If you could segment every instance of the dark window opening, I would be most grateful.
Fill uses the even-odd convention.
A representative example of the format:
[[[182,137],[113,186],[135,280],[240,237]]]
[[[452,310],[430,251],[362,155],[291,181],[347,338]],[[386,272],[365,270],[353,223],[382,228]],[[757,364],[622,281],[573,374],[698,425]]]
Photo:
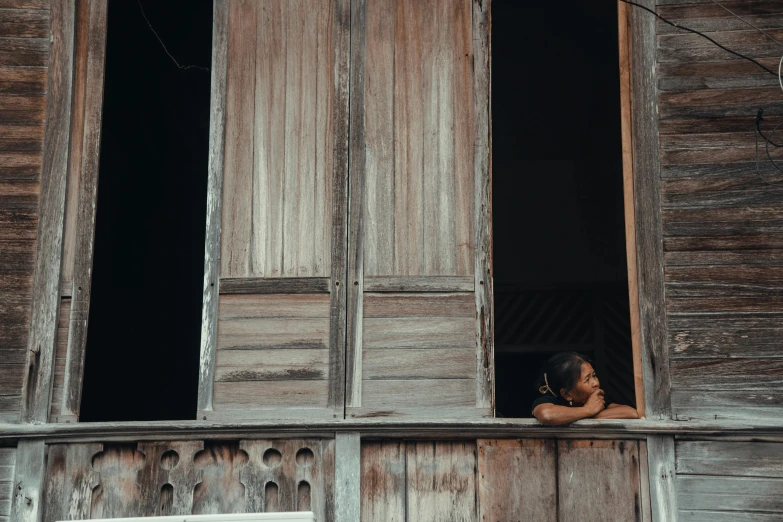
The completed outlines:
[[[620,85],[616,4],[608,2],[520,2],[513,0],[492,1],[493,228],[495,303],[495,351],[497,416],[531,417],[530,405],[539,394],[534,384],[543,361],[558,351],[578,351],[592,358],[603,389],[612,401],[635,406],[634,382],[625,244],[620,118]]]
[[[91,303],[80,421],[172,420],[196,418],[206,207],[210,94],[210,72],[200,69],[180,70],[161,45],[142,14],[139,2],[109,2],[105,86]],[[181,65],[211,66],[212,0],[171,0],[164,2],[143,0],[142,4],[151,25]]]

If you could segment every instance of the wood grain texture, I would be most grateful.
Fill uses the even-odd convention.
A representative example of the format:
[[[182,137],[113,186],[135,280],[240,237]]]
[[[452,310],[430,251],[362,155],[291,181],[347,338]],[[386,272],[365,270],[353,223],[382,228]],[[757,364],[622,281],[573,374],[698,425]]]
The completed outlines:
[[[464,522],[476,521],[478,515],[476,477],[475,475],[477,463],[475,443],[461,442],[408,442],[406,446],[407,502],[407,512],[422,521]]]
[[[654,435],[647,438],[647,452],[651,508],[653,520],[660,521],[676,521],[678,510],[676,466],[675,461],[675,447],[674,436]]]
[[[666,314],[663,279],[663,250],[660,195],[660,159],[658,155],[658,98],[655,86],[655,49],[656,25],[653,17],[638,9],[631,12],[632,86],[633,137],[634,141],[633,160],[639,306],[642,349],[642,366],[645,389],[645,415],[650,418],[666,418],[670,416],[668,352],[665,348],[666,330]],[[654,2],[646,1],[642,4],[655,9]]]
[[[83,130],[81,134],[83,146],[81,153],[83,160],[81,169],[76,222],[76,240],[74,253],[73,292],[64,384],[64,398],[60,413],[65,418],[76,420],[79,416],[84,369],[92,278],[97,191],[99,170],[107,22],[108,5],[106,0],[91,0],[89,4],[87,45],[88,49],[86,68]]]
[[[358,433],[336,434],[335,441],[335,466],[334,470],[335,476],[334,501],[335,505],[335,520],[342,522],[359,522],[361,514],[361,498],[362,468],[361,459],[362,455],[361,438]]]
[[[634,441],[558,441],[558,515],[561,520],[582,520],[586,521],[619,520],[642,520],[642,508],[640,498],[640,475],[638,442]]]
[[[48,419],[51,394],[58,312],[60,302],[59,293],[62,256],[62,243],[69,147],[73,65],[73,51],[75,0],[63,0],[52,2],[51,42],[46,102],[47,118],[45,126],[36,251],[34,288],[32,294],[32,309],[21,417],[26,422],[44,422]],[[48,23],[48,13],[43,12],[43,19]]]
[[[361,444],[361,515],[360,520],[364,522],[406,522],[406,497],[407,493],[406,472],[406,443],[401,441],[367,441]]]
[[[43,496],[45,469],[45,444],[43,440],[24,440],[19,442],[16,451],[16,459],[13,483],[13,496],[11,505],[10,520],[21,522],[37,522],[41,518],[43,507]]]
[[[345,44],[338,33],[343,20],[338,3],[332,0],[293,3],[277,0],[259,5],[255,2],[231,2],[229,36],[228,43],[226,149],[223,197],[221,273],[222,277],[325,277],[331,274],[332,221],[334,197],[335,155],[335,127],[344,124],[336,118],[336,91],[343,86],[335,80],[336,60],[348,57],[335,46]]]
[[[477,440],[478,450],[479,521],[486,522],[505,520],[531,520],[556,522],[557,518],[557,497],[556,444],[554,440],[485,440]]]
[[[689,441],[678,441],[676,445],[676,471],[678,476],[687,475],[699,475],[749,477],[783,478],[783,447],[780,443],[760,442]]]
[[[215,514],[242,513],[246,512],[247,501],[245,497],[245,488],[241,482],[240,476],[241,472],[247,465],[249,458],[248,453],[241,449],[239,443],[231,443],[211,442],[205,444],[205,448],[194,457],[195,467],[201,471],[201,480],[196,486],[193,492],[192,514]]]
[[[92,467],[92,457],[103,449],[101,444],[90,443],[86,444],[58,444],[50,445],[47,461],[43,522],[55,522],[61,520],[71,520],[90,519],[93,489],[98,485],[99,477],[96,471]]]
[[[226,80],[228,41],[228,0],[216,0],[213,5],[213,22],[209,158],[206,219],[204,275],[199,370],[199,381],[197,405],[199,411],[212,411],[212,404],[217,338],[221,259],[221,219],[222,215],[226,104]]]
[[[709,510],[746,512],[759,511],[767,513],[775,513],[779,517],[783,515],[783,501],[779,493],[783,487],[783,478],[727,477],[697,476],[686,475],[677,478],[677,488],[678,504],[683,511],[694,510]]]
[[[331,522],[335,520],[334,505],[335,441],[320,439],[290,439],[286,440],[242,440],[239,447],[248,454],[248,465],[240,471],[240,478],[245,487],[246,510],[250,513],[269,512],[268,507],[274,506],[274,510],[282,512],[301,511],[313,511],[318,519]],[[307,496],[298,494],[306,487],[308,492]],[[277,487],[276,491],[268,487],[271,482]],[[268,496],[276,492],[274,500]]]
[[[474,292],[474,281],[473,277],[455,276],[409,276],[405,277],[369,276],[364,276],[364,292]]]
[[[310,277],[306,278],[222,278],[220,282],[220,295],[231,294],[299,294],[330,293],[330,278],[321,278]]]
[[[68,336],[68,331],[70,316],[70,299],[61,299],[57,328],[56,340],[54,358],[54,371],[52,383],[52,398],[50,406],[49,422],[56,422],[61,411],[63,396],[63,388],[65,376]]]
[[[204,443],[200,441],[142,442],[138,444],[138,451],[144,455],[144,467],[139,471],[137,482],[140,492],[140,512],[147,516],[191,515],[193,503],[193,493],[196,486],[201,480],[202,473],[195,463],[195,456],[204,449]],[[170,497],[166,499],[163,492],[166,486],[170,487]]]

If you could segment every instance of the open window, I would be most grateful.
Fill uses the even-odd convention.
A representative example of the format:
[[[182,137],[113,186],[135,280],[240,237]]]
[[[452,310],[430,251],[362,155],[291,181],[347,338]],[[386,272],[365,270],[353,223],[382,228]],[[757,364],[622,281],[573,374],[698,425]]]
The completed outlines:
[[[634,375],[634,342],[631,332],[631,315],[637,312],[629,306],[629,259],[635,262],[633,235],[626,237],[626,226],[633,230],[633,210],[626,208],[626,191],[630,189],[630,172],[624,172],[621,109],[620,53],[629,51],[618,47],[618,15],[616,3],[540,2],[529,3],[495,0],[492,9],[493,245],[495,304],[496,415],[512,417],[531,417],[530,405],[539,394],[534,384],[542,363],[557,352],[577,351],[591,358],[606,394],[614,402],[635,406],[637,399]]]

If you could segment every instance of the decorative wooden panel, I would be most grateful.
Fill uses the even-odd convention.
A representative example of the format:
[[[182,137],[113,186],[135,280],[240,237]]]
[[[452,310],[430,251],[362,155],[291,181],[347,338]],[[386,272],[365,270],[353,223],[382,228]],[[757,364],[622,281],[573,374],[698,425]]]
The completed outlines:
[[[352,3],[350,219],[348,241],[347,375],[346,410],[353,417],[378,416],[478,417],[491,415],[492,315],[489,257],[488,84],[488,4],[469,0],[439,0],[425,3],[406,0],[374,0]]]
[[[556,442],[552,440],[478,440],[479,503],[480,514],[479,519],[483,522],[492,522],[502,520],[516,520],[557,521],[557,501]]]
[[[244,418],[259,417],[287,417],[296,416],[333,418],[336,413],[329,408],[328,401],[330,382],[336,381],[343,387],[343,374],[335,371],[334,350],[330,350],[330,296],[326,294],[270,294],[266,295],[223,295],[220,301],[213,407],[215,412],[203,414],[209,417],[232,416]]]
[[[14,476],[16,457],[16,448],[0,448],[0,521],[4,522],[8,522],[11,510],[14,482]]]
[[[641,521],[643,514],[638,441],[560,440],[558,444],[558,496],[559,516],[561,520],[599,521],[612,520]]]
[[[361,518],[362,522],[383,521],[460,522],[477,520],[476,489],[476,445],[469,442],[440,442],[371,442],[362,444],[362,469]]]
[[[333,522],[334,441],[318,439],[262,440],[226,442],[176,441],[116,445],[84,444],[58,444],[50,446],[46,478],[43,522],[97,518],[287,511],[313,511],[319,520]],[[0,450],[0,486],[4,475],[6,456]],[[0,497],[0,519],[4,504]],[[13,476],[13,459],[9,473]]]
[[[350,23],[347,0],[221,0],[215,3],[215,35],[213,52],[212,149],[207,224],[207,245],[198,418],[254,417],[293,418],[342,416],[344,401],[345,288],[348,96],[347,76]]]
[[[778,520],[783,518],[783,501],[780,494],[783,489],[783,443],[703,441],[679,441],[676,445],[677,493],[680,520],[692,521],[757,520]]]
[[[228,57],[226,92],[226,133],[223,184],[221,277],[294,277],[329,276],[331,271],[334,130],[335,4],[334,0],[231,0],[229,4]]]
[[[31,317],[31,302],[37,231],[44,134],[45,113],[49,57],[50,1],[45,1],[36,6],[22,0],[7,0],[0,7],[0,74],[0,194],[0,358],[0,422],[19,422],[21,398]]]

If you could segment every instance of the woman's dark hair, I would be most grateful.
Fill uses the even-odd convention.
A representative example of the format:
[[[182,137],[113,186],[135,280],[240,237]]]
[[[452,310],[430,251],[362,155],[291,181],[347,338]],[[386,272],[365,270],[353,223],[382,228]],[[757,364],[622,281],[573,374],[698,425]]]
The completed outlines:
[[[544,363],[539,376],[537,386],[540,390],[548,384],[549,389],[553,392],[555,396],[560,397],[560,389],[571,390],[580,377],[582,364],[586,362],[591,363],[590,359],[583,355],[575,352],[563,352],[553,356]],[[550,392],[545,390],[547,394]]]

